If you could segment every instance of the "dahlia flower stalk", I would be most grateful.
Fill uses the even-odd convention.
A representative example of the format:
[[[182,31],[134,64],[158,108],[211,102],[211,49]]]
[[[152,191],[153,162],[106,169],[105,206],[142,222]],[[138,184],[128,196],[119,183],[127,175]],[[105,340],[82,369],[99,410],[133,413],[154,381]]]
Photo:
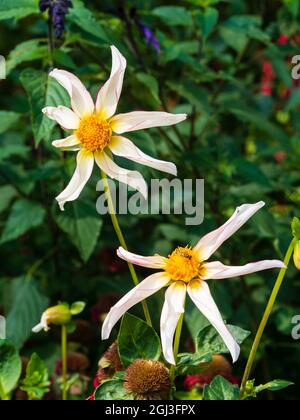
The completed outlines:
[[[255,204],[245,204],[237,208],[233,215],[224,225],[201,238],[195,247],[178,247],[166,258],[159,255],[145,257],[131,253],[122,248],[117,251],[119,257],[134,264],[144,267],[161,270],[157,273],[151,275],[128,293],[115,305],[111,309],[102,327],[102,339],[108,339],[112,329],[125,312],[143,299],[147,298],[166,286],[167,288],[161,316],[161,339],[164,356],[167,361],[173,365],[176,365],[173,349],[173,339],[178,322],[184,312],[186,297],[187,293],[201,312],[218,332],[231,354],[234,363],[238,360],[240,350],[239,346],[226,326],[210,292],[208,281],[212,279],[224,279],[235,277],[273,268],[285,268],[284,262],[277,260],[266,260],[247,264],[243,266],[227,266],[218,261],[207,262],[216,250],[251,218],[264,205],[263,201]]]
[[[119,167],[112,159],[112,155],[123,157],[135,162],[175,175],[177,174],[176,166],[172,163],[155,159],[143,153],[136,145],[123,135],[130,132],[153,127],[168,126],[179,123],[187,118],[186,114],[172,114],[164,112],[153,112],[139,111],[115,115],[122,88],[126,64],[126,60],[116,47],[112,46],[112,67],[110,77],[106,83],[100,88],[95,104],[90,94],[79,79],[73,74],[63,70],[54,69],[49,75],[56,80],[66,89],[70,96],[72,109],[63,106],[43,108],[43,113],[56,122],[65,130],[71,131],[70,135],[64,139],[54,141],[53,146],[66,151],[77,151],[77,167],[69,184],[63,192],[56,198],[62,211],[66,202],[76,200],[91,176],[95,162],[103,172],[112,178],[124,183],[137,190],[145,197],[147,196],[147,185],[140,172],[127,170]]]

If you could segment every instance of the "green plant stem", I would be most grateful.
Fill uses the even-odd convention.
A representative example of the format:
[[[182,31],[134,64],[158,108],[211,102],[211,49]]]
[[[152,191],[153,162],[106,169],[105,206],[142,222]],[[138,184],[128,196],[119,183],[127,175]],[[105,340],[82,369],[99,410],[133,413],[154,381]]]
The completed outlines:
[[[245,388],[252,370],[252,368],[261,339],[270,316],[275,302],[280,289],[284,279],[291,257],[292,257],[296,240],[294,238],[290,244],[284,259],[284,263],[286,267],[281,269],[279,273],[277,278],[269,300],[263,316],[251,349],[245,370],[243,377],[241,386],[240,391],[240,399],[243,399],[245,392]]]
[[[67,392],[68,394],[67,385],[67,328],[64,324],[61,329],[61,339],[62,369],[62,400],[65,401],[67,400]]]
[[[101,171],[102,178],[105,192],[107,200],[108,207],[112,222],[115,231],[121,246],[126,250],[128,249],[124,236],[120,227],[116,214],[116,211],[113,202],[107,177],[105,173]],[[150,314],[147,303],[145,301],[141,301],[146,321],[150,327],[152,323]],[[128,266],[135,286],[139,285],[139,281],[133,264],[127,261]]]
[[[181,314],[181,315],[178,322],[175,335],[173,352],[174,354],[175,361],[175,365],[171,365],[170,370],[170,374],[171,384],[173,385],[175,381],[175,373],[177,357],[178,355],[180,342],[183,324],[184,314]]]

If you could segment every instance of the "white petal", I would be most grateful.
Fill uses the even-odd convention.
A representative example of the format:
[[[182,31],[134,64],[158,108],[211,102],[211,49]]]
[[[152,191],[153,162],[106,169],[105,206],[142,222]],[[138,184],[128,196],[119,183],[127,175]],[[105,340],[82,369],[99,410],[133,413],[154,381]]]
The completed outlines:
[[[90,94],[87,90],[83,84],[76,76],[71,73],[67,71],[63,70],[54,69],[50,74],[50,76],[57,80],[68,92],[71,99],[72,108],[76,114],[80,117],[91,114],[93,113],[95,108],[93,100]]]
[[[279,260],[265,260],[257,262],[251,263],[242,266],[228,266],[224,265],[220,262],[214,262],[206,263],[204,267],[205,269],[205,273],[203,277],[204,280],[213,279],[223,279],[235,277],[249,274],[269,269],[278,268],[285,268],[285,264]]]
[[[175,331],[180,317],[183,312],[184,314],[184,307],[186,295],[186,285],[182,282],[173,282],[169,287],[166,292],[165,297],[165,301],[162,312],[161,317],[160,327],[161,333],[161,340],[163,352],[165,359],[171,364],[175,365],[176,363],[174,356],[173,349],[173,343]]]
[[[188,293],[192,300],[198,308],[203,315],[204,315],[217,331],[220,335],[231,354],[234,363],[237,361],[240,353],[240,348],[238,344],[233,337],[227,328],[215,303],[211,294],[208,286],[205,281],[197,281],[190,282],[188,286]]]
[[[156,256],[144,257],[130,252],[121,247],[119,247],[117,251],[117,255],[122,259],[133,264],[144,267],[156,269],[160,269],[164,268],[166,263],[166,259],[165,258],[158,255]]]
[[[77,137],[74,135],[72,135],[64,139],[58,140],[53,141],[52,144],[53,146],[62,150],[73,150],[71,151],[80,150],[81,148],[81,144]]]
[[[164,272],[156,273],[148,277],[137,286],[124,296],[117,304],[112,307],[103,324],[102,331],[102,339],[108,339],[110,335],[112,329],[122,316],[126,312],[132,307],[138,303],[152,295],[165,286],[169,283],[170,279],[168,275]]]
[[[94,154],[96,162],[102,171],[103,171],[110,177],[117,180],[122,183],[126,184],[140,192],[144,198],[147,198],[147,185],[144,179],[140,173],[136,171],[131,171],[121,168],[104,152],[97,152]]]
[[[112,46],[111,48],[112,52],[112,67],[110,77],[108,81],[103,85],[98,94],[96,105],[96,109],[103,119],[107,119],[115,114],[121,93],[122,89],[124,76],[126,68],[126,60],[118,50],[116,47]]]
[[[195,248],[199,253],[200,258],[204,261],[210,258],[211,255],[230,237],[238,230],[260,209],[266,204],[262,201],[255,204],[246,204],[239,207],[236,210],[229,220],[223,225],[219,228],[211,232],[202,238],[198,243]]]
[[[63,128],[67,130],[75,130],[79,127],[80,121],[79,117],[71,110],[69,108],[62,106],[58,106],[60,107],[47,107],[42,110],[43,113],[49,118],[55,121]]]
[[[138,111],[124,114],[120,114],[116,116],[111,119],[111,125],[114,132],[118,134],[145,129],[147,128],[173,125],[179,123],[183,121],[187,118],[187,114],[172,114],[164,112],[155,112]]]
[[[64,210],[64,206],[66,202],[72,201],[76,200],[79,196],[85,185],[89,179],[92,173],[94,161],[93,153],[83,149],[78,153],[77,158],[77,166],[73,176],[69,184],[66,188],[56,199],[58,202],[61,210]]]
[[[32,332],[37,333],[38,333],[43,330],[44,330],[44,325],[41,323],[40,323],[37,325],[33,328],[32,327]]]
[[[155,159],[149,156],[144,153],[129,140],[127,138],[119,136],[114,136],[108,146],[112,153],[118,156],[123,157],[138,163],[165,172],[169,173],[176,176],[177,174],[177,169],[175,164],[173,163]]]

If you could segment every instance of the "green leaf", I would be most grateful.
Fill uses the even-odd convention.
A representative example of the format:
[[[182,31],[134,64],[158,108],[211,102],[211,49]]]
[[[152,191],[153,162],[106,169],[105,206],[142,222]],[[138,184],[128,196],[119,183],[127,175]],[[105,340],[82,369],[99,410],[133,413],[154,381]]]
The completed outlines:
[[[43,221],[46,213],[44,209],[38,204],[25,199],[21,199],[16,201],[12,207],[8,220],[6,224],[0,240],[0,244],[3,244],[7,242],[15,239],[27,232],[31,229],[36,227],[40,225]]]
[[[7,322],[7,337],[19,350],[30,336],[32,331],[32,328],[40,322],[41,315],[47,307],[50,300],[40,293],[36,282],[32,279],[21,277],[20,278],[14,279],[11,284],[11,294],[13,297],[13,303],[8,313]]]
[[[109,380],[104,382],[103,384],[98,387],[94,394],[95,400],[133,400],[133,398],[125,389],[123,380],[119,379],[112,379],[114,380]]]
[[[50,386],[48,370],[43,360],[35,353],[33,353],[27,367],[26,371],[26,375],[22,383],[21,389],[28,394],[29,400],[41,400],[48,391],[49,393],[49,386]]]
[[[16,386],[20,377],[22,368],[21,359],[18,353],[14,347],[6,340],[0,340],[0,396],[2,400],[9,396],[9,394]]]
[[[221,376],[216,376],[210,385],[206,385],[204,389],[203,400],[239,400],[239,388],[237,385],[233,385]]]
[[[124,367],[126,367],[138,359],[155,360],[159,360],[161,353],[160,339],[154,329],[145,322],[134,316],[129,314],[125,314],[122,320],[118,338],[119,351],[121,360]]]
[[[217,23],[218,22],[219,14],[218,10],[214,8],[208,7],[200,14],[199,13],[198,19],[197,19],[202,32],[205,37],[207,37],[211,32]]]
[[[69,97],[65,90],[52,78],[43,72],[32,69],[26,69],[21,74],[20,79],[27,93],[31,112],[31,117],[32,127],[35,139],[36,147],[42,139],[48,143],[51,139],[52,131],[56,123],[48,118],[47,116],[43,115],[42,110],[45,106],[58,106],[60,105],[69,106]]]
[[[278,391],[288,387],[294,385],[294,383],[289,381],[283,380],[278,380],[276,379],[264,385],[260,385],[255,387],[255,392],[257,393],[261,392],[265,390],[274,391]]]
[[[300,220],[296,217],[294,217],[292,221],[292,226],[291,224],[292,229],[292,233],[294,237],[298,240],[300,240]]]
[[[5,132],[13,126],[19,121],[21,114],[15,112],[5,111],[0,111],[0,134],[4,133]]]
[[[103,222],[100,216],[98,215],[94,204],[90,202],[79,201],[77,201],[69,204],[63,214],[61,212],[55,215],[55,218],[58,225],[69,237],[71,241],[77,248],[82,258],[85,262],[89,259],[93,252],[97,243],[98,238],[100,234]]]
[[[23,63],[38,60],[48,56],[49,52],[48,47],[42,44],[40,40],[35,39],[33,40],[26,41],[19,44],[11,51],[9,55],[6,63],[6,67],[7,75],[15,68],[19,65]]]
[[[29,15],[39,13],[39,9],[38,4],[39,0],[16,0],[10,1],[4,0],[0,0],[0,20],[13,19],[17,20],[25,17]]]
[[[77,301],[79,302],[74,302],[71,306],[70,310],[72,315],[77,315],[83,312],[86,306],[86,304],[85,302]]]
[[[178,376],[192,375],[197,374],[201,372],[208,367],[203,367],[207,363],[212,362],[212,353],[209,351],[201,353],[202,352],[190,353],[183,353],[179,354],[177,359],[176,374]]]
[[[159,88],[157,80],[152,76],[145,73],[138,73],[136,76],[137,80],[141,83],[144,89],[143,90],[143,94],[145,98],[145,88],[147,92],[147,96],[152,97],[153,102],[154,100],[154,105],[157,105],[156,106],[160,104],[159,93]]]
[[[107,33],[102,24],[97,18],[93,12],[87,8],[85,6],[83,2],[79,0],[73,0],[73,7],[69,11],[67,18],[68,20],[77,25],[82,29],[90,34],[91,34],[98,38],[104,42],[109,42],[110,39]]]
[[[218,332],[211,326],[207,326],[199,332],[197,339],[196,346],[197,352],[202,353],[208,351],[214,354],[219,354],[228,353],[229,351]],[[239,327],[231,325],[227,325],[228,329],[238,344],[242,344],[243,342],[251,333]]]
[[[158,17],[162,20],[163,20],[165,25],[166,24],[172,26],[191,26],[193,23],[192,15],[184,7],[176,6],[163,6],[153,9],[152,13],[153,15]]]
[[[0,198],[1,196],[0,205],[0,213],[7,209],[14,197],[15,198],[17,196],[17,192],[12,186],[8,185],[6,186],[0,187]]]

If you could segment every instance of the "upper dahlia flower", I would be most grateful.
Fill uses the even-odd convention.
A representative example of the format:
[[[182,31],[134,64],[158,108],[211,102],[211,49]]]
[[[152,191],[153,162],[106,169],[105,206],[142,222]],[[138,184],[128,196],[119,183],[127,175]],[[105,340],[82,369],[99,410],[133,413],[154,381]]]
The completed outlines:
[[[158,273],[151,275],[128,293],[111,309],[102,327],[102,339],[108,339],[112,329],[125,312],[139,302],[147,298],[162,288],[167,287],[164,304],[161,316],[161,339],[164,356],[169,363],[176,364],[173,352],[173,340],[178,321],[183,313],[187,293],[201,312],[219,333],[231,354],[234,363],[238,358],[241,350],[226,326],[210,292],[207,280],[213,279],[224,279],[248,274],[268,269],[285,267],[284,263],[278,260],[266,260],[252,263],[242,266],[226,266],[219,261],[211,262],[206,262],[220,246],[239,229],[263,206],[263,201],[255,204],[246,204],[238,207],[230,219],[222,226],[203,237],[194,248],[188,247],[178,247],[167,258],[157,255],[149,257],[145,257],[133,254],[119,247],[118,255],[123,259],[137,265],[149,268],[160,269]]]
[[[63,129],[72,131],[71,135],[65,139],[53,141],[53,145],[58,148],[69,151],[79,151],[77,157],[77,168],[67,188],[56,198],[62,211],[66,202],[77,199],[91,175],[95,161],[101,170],[109,176],[122,182],[140,191],[143,196],[147,197],[147,186],[145,180],[139,172],[126,170],[116,165],[112,159],[112,154],[119,156],[174,175],[178,174],[176,166],[172,163],[155,159],[146,155],[134,144],[122,135],[129,132],[154,127],[173,125],[186,119],[186,114],[172,114],[164,112],[151,112],[139,111],[115,115],[122,88],[124,75],[126,67],[126,61],[116,47],[112,46],[112,67],[110,77],[100,90],[95,104],[90,94],[79,79],[74,75],[66,71],[54,69],[49,75],[57,80],[70,94],[72,110],[64,106],[43,108],[43,113],[60,124]]]

